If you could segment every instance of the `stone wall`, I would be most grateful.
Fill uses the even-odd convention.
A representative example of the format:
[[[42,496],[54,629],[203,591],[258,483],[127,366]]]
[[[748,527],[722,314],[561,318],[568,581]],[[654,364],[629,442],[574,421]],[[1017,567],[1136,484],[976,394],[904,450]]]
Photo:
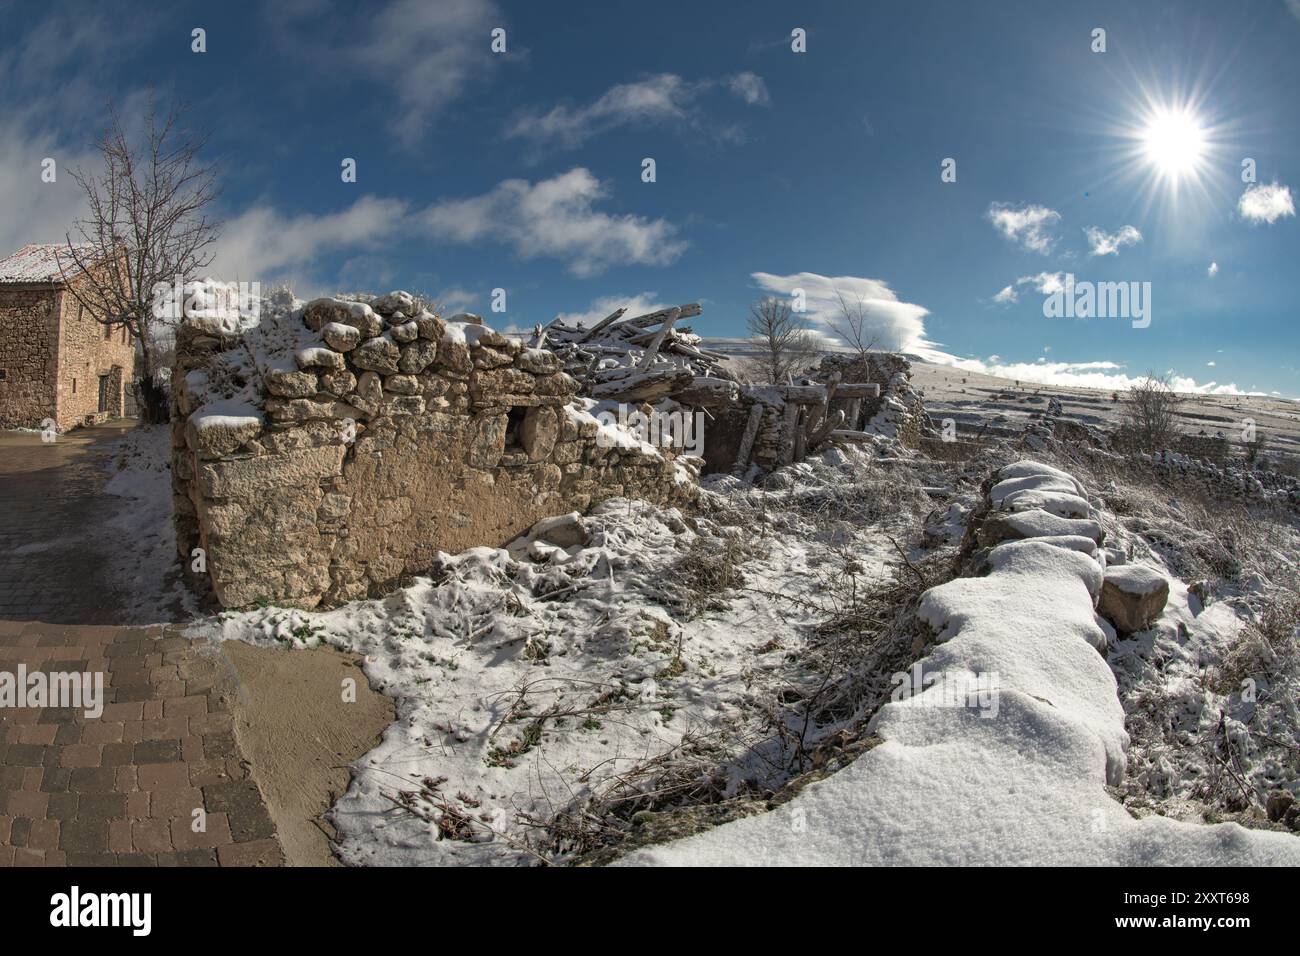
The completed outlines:
[[[867,383],[880,385],[880,395],[873,399],[832,402],[832,410],[843,409],[846,413],[846,421],[841,427],[895,438],[907,448],[919,449],[930,425],[921,398],[911,385],[911,364],[903,355],[892,353],[872,353],[864,360],[856,356],[838,354],[826,355],[812,377],[818,381],[828,382],[837,374],[842,383]]]
[[[23,427],[36,428],[46,417],[54,417],[55,403],[57,320],[58,313],[57,290],[49,287],[32,288],[1,286],[0,291],[0,368],[5,371],[4,381],[0,381],[0,429]]]
[[[1179,436],[1176,443],[1176,451],[1187,456],[1221,462],[1227,460],[1232,454],[1232,447],[1228,439],[1221,433],[1212,436],[1202,432],[1196,435],[1184,434]]]
[[[173,379],[173,484],[178,550],[193,571],[193,548],[204,549],[201,576],[227,608],[265,602],[308,607],[382,594],[429,570],[435,552],[505,544],[543,517],[583,510],[595,501],[620,495],[674,505],[694,497],[696,486],[691,460],[678,460],[595,418],[553,352],[529,348],[465,315],[447,321],[422,309],[406,293],[393,293],[368,303],[330,299],[269,305],[257,325],[190,315],[180,328]]]

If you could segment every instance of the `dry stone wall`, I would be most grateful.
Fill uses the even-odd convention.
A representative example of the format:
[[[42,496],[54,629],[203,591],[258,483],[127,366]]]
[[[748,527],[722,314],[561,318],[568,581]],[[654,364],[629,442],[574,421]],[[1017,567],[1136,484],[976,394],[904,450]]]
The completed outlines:
[[[265,304],[257,320],[193,313],[180,325],[173,381],[173,484],[178,550],[194,571],[194,548],[202,548],[200,574],[227,608],[264,602],[309,607],[382,594],[429,570],[436,552],[504,544],[543,517],[583,510],[596,501],[621,495],[674,505],[694,497],[696,472],[691,459],[677,459],[594,417],[558,358],[484,326],[476,316],[440,317],[425,310],[407,293],[392,293],[369,302],[322,298],[305,305],[282,298]]]

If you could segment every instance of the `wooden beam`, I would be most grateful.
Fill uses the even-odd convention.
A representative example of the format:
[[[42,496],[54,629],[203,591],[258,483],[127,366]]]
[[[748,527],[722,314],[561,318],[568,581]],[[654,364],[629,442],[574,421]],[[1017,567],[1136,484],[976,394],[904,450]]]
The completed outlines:
[[[602,330],[617,320],[627,311],[626,307],[617,310],[588,330],[575,341],[581,343],[586,341],[598,332]]]

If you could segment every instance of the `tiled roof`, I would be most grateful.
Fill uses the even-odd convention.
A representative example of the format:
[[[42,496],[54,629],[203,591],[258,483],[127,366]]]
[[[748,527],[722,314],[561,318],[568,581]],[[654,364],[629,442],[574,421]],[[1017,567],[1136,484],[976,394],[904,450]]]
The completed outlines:
[[[50,244],[29,244],[6,258],[0,259],[0,284],[61,282],[60,260],[64,265],[64,270],[70,274],[77,269],[64,243]],[[90,248],[87,244],[76,247],[83,257]]]

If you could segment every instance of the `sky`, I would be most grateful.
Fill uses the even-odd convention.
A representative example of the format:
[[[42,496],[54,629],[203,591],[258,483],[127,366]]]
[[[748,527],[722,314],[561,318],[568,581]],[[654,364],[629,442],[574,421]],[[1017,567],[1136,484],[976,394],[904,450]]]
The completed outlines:
[[[403,288],[433,296],[448,311],[476,311],[501,329],[698,301],[705,311],[692,327],[708,337],[743,337],[749,304],[765,295],[798,296],[810,326],[823,331],[840,293],[866,308],[879,344],[964,368],[1021,379],[1114,388],[1156,371],[1186,390],[1255,391],[1300,398],[1300,224],[1300,0],[866,3],[492,2],[486,0],[241,3],[58,3],[0,0],[0,254],[63,237],[83,208],[70,168],[94,165],[91,147],[111,100],[130,123],[149,101],[187,104],[189,127],[209,135],[205,156],[220,172],[223,231],[213,277],[291,286],[299,296]],[[1123,283],[1129,309],[1105,317],[1070,308],[1104,283]],[[492,313],[493,289],[505,289],[503,314]],[[44,159],[55,160],[55,182],[41,179]]]

